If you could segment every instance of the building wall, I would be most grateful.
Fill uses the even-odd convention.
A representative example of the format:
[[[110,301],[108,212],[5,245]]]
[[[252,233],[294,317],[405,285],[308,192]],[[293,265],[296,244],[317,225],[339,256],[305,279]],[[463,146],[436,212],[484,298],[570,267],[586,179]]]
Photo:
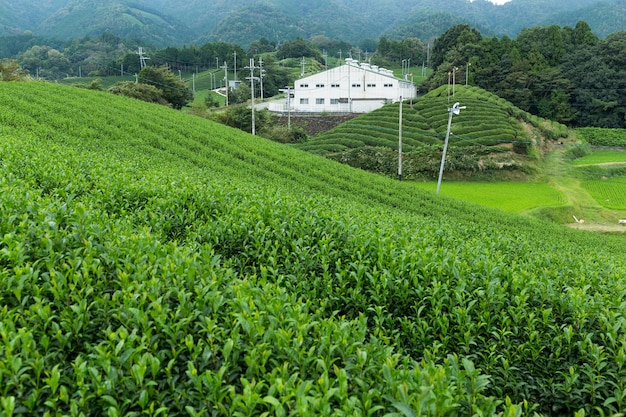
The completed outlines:
[[[416,89],[414,84],[408,81],[397,78],[388,70],[371,67],[367,64],[362,64],[347,58],[346,64],[296,81],[294,87],[293,96],[290,101],[291,111],[304,112],[327,112],[362,113],[371,111],[381,107],[387,103],[399,101],[401,97],[405,99],[416,97]]]

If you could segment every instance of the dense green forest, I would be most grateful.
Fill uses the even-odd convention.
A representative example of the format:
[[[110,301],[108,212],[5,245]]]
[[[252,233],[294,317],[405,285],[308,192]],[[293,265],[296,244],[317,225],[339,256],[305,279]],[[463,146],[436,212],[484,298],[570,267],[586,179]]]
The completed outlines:
[[[209,3],[203,0],[48,0],[44,2],[32,0],[0,0],[0,35],[31,33],[57,39],[67,40],[109,32],[121,37],[136,39],[156,47],[222,41],[247,46],[262,36],[277,43],[296,37],[310,38],[321,35],[356,43],[368,38],[384,36],[395,39],[410,37],[432,39],[455,24],[468,24],[479,29],[486,36],[504,36],[515,37],[525,27],[556,24],[574,26],[578,20],[588,21],[595,34],[601,37],[623,29],[626,21],[626,6],[622,0],[512,0],[503,5],[496,5],[486,0],[347,0],[319,0],[311,3],[292,0],[215,0]]]
[[[621,128],[626,127],[626,100],[623,93],[626,87],[626,57],[623,53],[626,47],[626,32],[613,33],[603,40],[596,37],[586,23],[581,21],[574,27],[545,26],[524,29],[515,40],[505,37],[484,38],[477,30],[465,25],[454,26],[436,40],[433,47],[431,65],[437,70],[427,84],[429,89],[447,83],[451,74],[463,80],[467,74],[469,84],[482,87],[510,101],[524,110],[542,117],[577,126],[588,126]]]

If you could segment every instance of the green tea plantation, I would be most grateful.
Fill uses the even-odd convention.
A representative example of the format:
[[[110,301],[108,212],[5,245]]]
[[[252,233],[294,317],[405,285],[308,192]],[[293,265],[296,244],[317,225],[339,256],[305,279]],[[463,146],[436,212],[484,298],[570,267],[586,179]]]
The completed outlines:
[[[618,415],[626,410],[626,242],[623,236],[589,234],[464,203],[338,163],[173,110],[101,92],[36,82],[0,84],[0,416],[343,416]]]

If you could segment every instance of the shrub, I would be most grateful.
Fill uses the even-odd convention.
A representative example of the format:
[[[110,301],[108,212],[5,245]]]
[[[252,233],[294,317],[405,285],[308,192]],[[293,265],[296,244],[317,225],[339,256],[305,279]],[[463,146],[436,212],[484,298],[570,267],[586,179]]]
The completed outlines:
[[[308,136],[306,132],[302,127],[298,126],[292,126],[290,130],[287,126],[281,125],[273,125],[269,126],[263,130],[262,135],[263,136],[274,141],[282,143],[304,143],[308,140]]]
[[[570,162],[574,160],[591,154],[592,152],[591,148],[589,144],[574,144],[576,145],[569,146],[564,154],[564,159]]]
[[[155,103],[164,105],[168,105],[167,101],[163,96],[162,91],[152,85],[146,84],[135,83],[131,81],[122,81],[124,82],[119,82],[110,87],[108,91],[114,94],[121,95],[152,103]]]

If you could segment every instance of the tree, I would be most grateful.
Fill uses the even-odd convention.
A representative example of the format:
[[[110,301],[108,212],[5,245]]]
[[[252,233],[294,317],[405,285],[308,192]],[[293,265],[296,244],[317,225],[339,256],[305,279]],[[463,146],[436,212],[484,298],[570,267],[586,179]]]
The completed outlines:
[[[252,128],[252,117],[251,108],[248,106],[231,106],[224,112],[220,113],[219,120],[222,124],[240,129],[251,134]],[[257,110],[255,113],[255,130],[261,134],[266,129],[273,124],[272,121],[272,115],[266,110]]]
[[[46,46],[33,46],[33,47],[18,55],[17,59],[21,66],[26,69],[31,73],[36,73],[39,77],[49,79],[58,79],[66,77],[71,71],[71,63],[63,53],[56,49]]]
[[[119,82],[113,85],[108,91],[117,95],[121,95],[132,98],[152,103],[167,105],[168,103],[163,96],[162,91],[154,86],[147,84],[135,83],[131,81],[126,81],[122,82]]]
[[[139,83],[151,85],[160,90],[164,99],[168,103],[174,108],[179,110],[193,100],[193,94],[186,84],[172,73],[167,67],[163,66],[159,67],[148,66],[143,68],[139,74]]]
[[[463,47],[468,44],[477,44],[481,42],[482,37],[478,31],[465,24],[461,25],[457,25],[451,28],[434,41],[431,58],[431,67],[436,68],[444,62],[446,57],[446,54],[455,47]]]
[[[124,72],[119,75],[137,74],[141,71],[140,65],[140,61],[138,56],[136,52],[129,52],[119,59],[116,64],[114,68],[119,68],[120,72],[122,71]]]
[[[566,48],[570,51],[574,50],[583,46],[595,46],[599,41],[598,37],[593,33],[588,23],[584,21],[579,21],[573,29],[569,27],[565,27],[563,31]]]
[[[214,96],[212,92],[208,92],[210,93],[205,97],[204,103],[207,108],[218,107],[220,106],[220,103],[218,99]]]
[[[321,53],[311,42],[303,40],[302,38],[297,38],[292,41],[285,42],[277,49],[277,56],[281,58],[295,58],[306,57],[315,58],[319,62],[323,62],[323,58]]]
[[[523,54],[526,54],[532,51],[538,51],[547,61],[550,66],[555,66],[559,64],[566,51],[562,32],[560,27],[556,25],[551,26],[527,28],[522,30],[518,36],[517,41]]]
[[[626,50],[626,31],[617,32],[610,35],[598,44],[598,51],[608,65],[615,69],[620,69],[626,67],[626,57],[624,53]]]
[[[258,40],[251,43],[248,49],[248,53],[252,56],[265,53],[272,52],[276,50],[276,42],[270,42],[267,38],[263,37]]]
[[[230,89],[229,94],[229,102],[232,104],[239,104],[244,103],[251,99],[251,92],[250,87],[248,83],[243,82],[235,89]]]
[[[0,81],[19,81],[24,80],[27,75],[28,75],[28,71],[21,68],[16,60],[6,59],[2,59],[0,62]]]
[[[587,46],[573,52],[566,57],[560,67],[573,84],[571,104],[579,111],[573,122],[579,126],[588,126],[622,128],[626,127],[626,120],[624,120],[624,110],[626,106],[624,102],[622,91],[626,88],[625,82],[626,78],[622,70],[613,68],[598,51],[598,46]]]

